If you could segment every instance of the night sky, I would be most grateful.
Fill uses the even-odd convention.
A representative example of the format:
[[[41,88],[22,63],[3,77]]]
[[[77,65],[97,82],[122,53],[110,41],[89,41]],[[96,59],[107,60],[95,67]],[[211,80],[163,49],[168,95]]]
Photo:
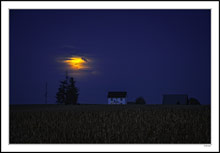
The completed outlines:
[[[74,77],[76,81],[76,86],[80,89],[78,102],[89,104],[107,104],[107,95],[108,91],[126,91],[127,95],[128,101],[133,101],[140,96],[144,97],[148,104],[162,104],[162,94],[188,94],[188,96],[197,98],[201,104],[210,104],[210,64],[211,60],[210,31],[210,10],[10,10],[10,104],[45,104],[45,84],[48,83],[48,103],[52,104],[56,102],[56,92],[58,91],[59,81],[65,79],[65,74],[68,69],[69,75]],[[82,63],[74,66],[68,62],[71,58],[75,58]]]

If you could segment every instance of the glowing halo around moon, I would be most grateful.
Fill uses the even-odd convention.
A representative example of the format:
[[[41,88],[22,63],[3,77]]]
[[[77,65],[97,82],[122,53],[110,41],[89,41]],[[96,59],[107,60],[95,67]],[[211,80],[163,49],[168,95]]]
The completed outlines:
[[[61,63],[63,64],[59,67],[63,74],[63,71],[67,71],[69,75],[78,78],[76,79],[80,79],[90,76],[99,75],[100,73],[99,71],[95,69],[96,67],[96,63],[97,63],[95,59],[91,57],[87,57],[83,56],[72,55],[72,56],[61,57],[57,58],[57,62]]]
[[[89,69],[88,62],[90,61],[87,59],[83,59],[85,58],[74,56],[76,57],[71,57],[67,59],[66,58],[63,62],[67,64],[70,68],[70,69],[75,70],[84,70]]]

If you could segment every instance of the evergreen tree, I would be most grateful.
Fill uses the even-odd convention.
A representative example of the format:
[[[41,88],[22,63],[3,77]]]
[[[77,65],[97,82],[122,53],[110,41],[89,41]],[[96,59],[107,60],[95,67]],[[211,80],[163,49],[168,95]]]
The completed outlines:
[[[57,101],[57,103],[62,104],[66,103],[66,90],[67,84],[66,80],[59,82],[61,83],[59,89],[58,87],[58,91],[56,95]]]
[[[69,79],[67,72],[66,74],[66,78],[65,80],[60,82],[61,83],[59,89],[58,87],[58,91],[56,95],[57,101],[57,103],[62,104],[77,104],[78,96],[79,95],[78,91],[79,91],[77,87],[75,85],[75,81],[73,77],[70,77]]]
[[[146,103],[143,97],[139,97],[137,98],[135,103],[138,104],[146,104]]]
[[[75,81],[73,77],[70,77],[69,80],[68,88],[67,89],[67,95],[66,93],[67,99],[66,97],[67,101],[67,104],[77,104],[78,97],[79,93],[78,94],[78,89],[75,85]]]

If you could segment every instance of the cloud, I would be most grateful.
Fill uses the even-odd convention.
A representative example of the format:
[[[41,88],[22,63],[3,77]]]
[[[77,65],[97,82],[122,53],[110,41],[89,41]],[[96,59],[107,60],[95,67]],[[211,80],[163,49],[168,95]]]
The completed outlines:
[[[82,49],[78,47],[70,45],[65,45],[60,48],[61,50],[60,54],[63,54],[60,56],[79,56],[83,58],[84,58],[85,62],[87,60],[86,58],[88,55],[88,53],[87,53]]]
[[[87,62],[88,62],[88,58],[87,60],[85,57],[82,57],[83,60]]]

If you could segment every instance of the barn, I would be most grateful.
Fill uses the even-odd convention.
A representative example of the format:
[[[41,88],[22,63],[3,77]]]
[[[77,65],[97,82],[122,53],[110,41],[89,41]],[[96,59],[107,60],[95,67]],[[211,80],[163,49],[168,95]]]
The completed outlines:
[[[179,104],[184,105],[188,104],[188,95],[184,94],[165,94],[167,95],[163,95],[163,104],[173,105],[177,105]]]
[[[107,96],[108,100],[108,104],[126,104],[126,100],[127,92],[108,92],[108,98]]]

